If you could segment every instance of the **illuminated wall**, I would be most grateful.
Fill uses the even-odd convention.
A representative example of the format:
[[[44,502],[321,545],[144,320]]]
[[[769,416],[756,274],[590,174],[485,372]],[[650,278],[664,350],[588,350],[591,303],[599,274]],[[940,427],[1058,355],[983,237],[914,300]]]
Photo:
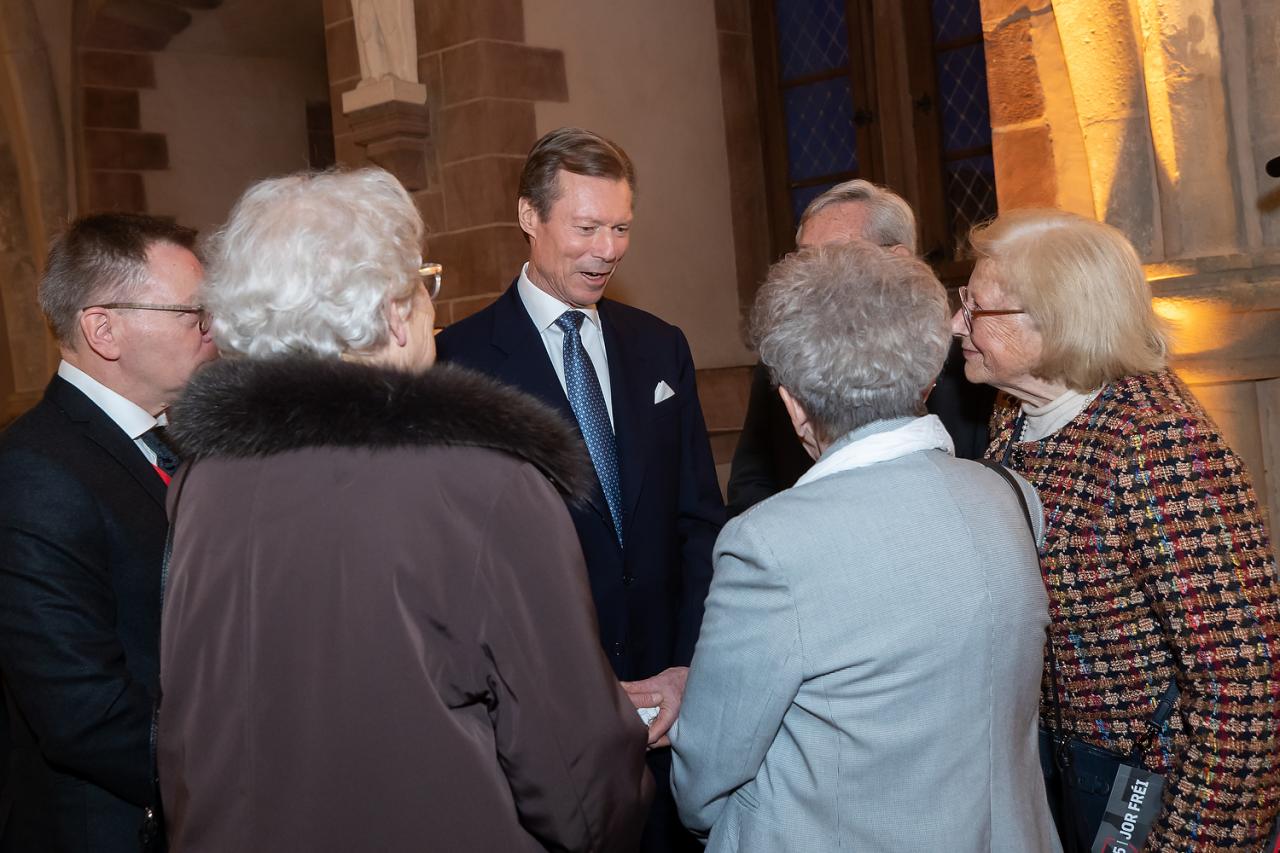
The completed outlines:
[[[1265,175],[1265,162],[1280,155],[1280,88],[1274,70],[1280,66],[1280,3],[1265,0],[982,0],[1000,208],[1058,206],[1106,221],[1126,232],[1145,258],[1158,312],[1174,327],[1174,368],[1193,388],[1250,468],[1261,499],[1269,506],[1272,532],[1280,531],[1280,181]]]

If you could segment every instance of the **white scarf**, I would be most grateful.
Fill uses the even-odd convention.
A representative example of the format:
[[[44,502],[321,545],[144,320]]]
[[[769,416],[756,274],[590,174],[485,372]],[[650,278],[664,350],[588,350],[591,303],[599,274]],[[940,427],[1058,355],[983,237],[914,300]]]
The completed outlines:
[[[951,437],[936,415],[928,415],[913,419],[902,426],[852,441],[825,454],[797,481],[796,487],[813,482],[836,473],[895,459],[918,451],[936,449],[943,450],[950,455],[954,455],[954,445]]]

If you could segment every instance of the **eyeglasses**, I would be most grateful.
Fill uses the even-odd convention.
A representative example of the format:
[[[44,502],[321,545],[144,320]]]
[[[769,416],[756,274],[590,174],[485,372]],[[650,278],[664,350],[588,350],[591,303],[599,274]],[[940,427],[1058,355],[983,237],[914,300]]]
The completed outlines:
[[[197,318],[197,325],[202,334],[207,333],[210,326],[210,318],[208,313],[202,305],[165,304],[144,303],[132,302],[113,302],[95,305],[85,306],[82,311],[92,308],[145,310],[184,314],[195,314]]]
[[[1001,316],[1023,314],[1028,313],[1023,309],[982,309],[971,307],[967,286],[962,286],[958,288],[961,310],[965,320],[966,328],[972,333],[974,319],[986,316]]]
[[[418,269],[418,273],[430,299],[434,301],[437,297],[441,289],[443,273],[443,264],[427,261]]]

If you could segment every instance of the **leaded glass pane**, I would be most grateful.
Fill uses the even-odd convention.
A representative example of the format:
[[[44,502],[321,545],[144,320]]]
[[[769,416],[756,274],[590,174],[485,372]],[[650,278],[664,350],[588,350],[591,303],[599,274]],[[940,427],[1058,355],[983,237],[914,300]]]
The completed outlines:
[[[991,129],[988,102],[984,52],[981,43],[960,48],[941,52],[937,57],[940,95],[942,101],[943,147],[948,152],[991,145]]]
[[[817,185],[793,189],[791,195],[793,214],[793,221],[798,225],[805,210],[812,201],[836,183],[834,182],[828,182]]]
[[[784,90],[784,108],[787,131],[789,176],[793,182],[857,169],[856,140],[852,100],[849,79],[842,77]]]
[[[997,212],[994,166],[991,154],[947,163],[945,167],[948,205],[952,222],[952,231],[958,242],[964,241],[973,225],[994,217]]]
[[[944,43],[981,33],[981,22],[979,0],[932,0],[935,43]]]
[[[845,0],[776,0],[775,6],[777,19],[781,74],[784,81],[811,74],[846,67],[849,62],[849,54],[845,12]]]

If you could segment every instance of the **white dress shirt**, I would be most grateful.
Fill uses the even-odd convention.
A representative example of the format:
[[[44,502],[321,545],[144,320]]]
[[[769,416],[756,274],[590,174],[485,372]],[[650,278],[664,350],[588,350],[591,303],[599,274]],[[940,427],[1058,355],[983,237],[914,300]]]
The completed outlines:
[[[80,390],[132,439],[149,463],[155,466],[157,461],[155,453],[141,440],[141,436],[154,427],[165,423],[165,415],[156,418],[134,403],[100,383],[81,370],[65,361],[61,361],[57,372],[60,377]]]
[[[539,332],[562,389],[567,394],[563,354],[564,331],[554,322],[567,310],[579,310],[587,316],[580,329],[582,343],[594,367],[608,412],[611,426],[614,424],[608,363],[599,313],[595,307],[574,308],[537,287],[528,277],[528,263],[522,267],[517,285],[518,295]]]

